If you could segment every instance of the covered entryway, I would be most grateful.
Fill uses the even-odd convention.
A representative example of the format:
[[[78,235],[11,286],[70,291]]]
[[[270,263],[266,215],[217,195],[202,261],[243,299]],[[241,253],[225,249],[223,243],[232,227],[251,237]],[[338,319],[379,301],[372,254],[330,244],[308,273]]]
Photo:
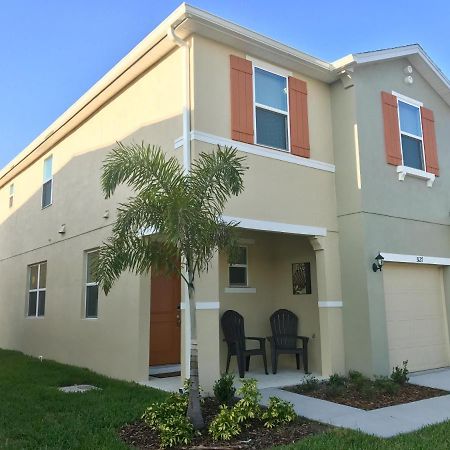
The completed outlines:
[[[180,364],[180,337],[181,336],[180,317],[181,283],[179,275],[167,275],[160,273],[156,273],[152,271],[151,284],[151,303],[150,326],[150,343],[149,362],[150,366],[172,366]]]
[[[387,263],[383,269],[390,368],[400,364],[407,359],[409,371],[416,371],[444,367],[450,364],[448,332],[443,287],[443,273],[441,266],[398,263]]]

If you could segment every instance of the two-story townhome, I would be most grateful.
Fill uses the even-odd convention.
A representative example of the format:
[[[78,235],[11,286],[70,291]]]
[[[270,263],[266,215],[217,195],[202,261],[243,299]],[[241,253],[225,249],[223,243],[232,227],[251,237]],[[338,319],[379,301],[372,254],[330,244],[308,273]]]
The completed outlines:
[[[212,152],[218,144],[235,146],[246,159],[245,192],[226,206],[226,217],[238,221],[241,247],[239,264],[229,265],[226,255],[217,254],[209,271],[198,280],[195,293],[201,384],[208,389],[225,369],[227,352],[220,326],[222,312],[232,309],[243,315],[248,336],[271,336],[269,316],[282,307],[299,316],[299,333],[309,337],[308,351],[309,371],[323,376],[356,368],[368,374],[385,374],[406,359],[411,371],[450,366],[448,316],[450,308],[450,172],[450,83],[418,45],[351,55],[330,64],[191,6],[182,4],[104,77],[0,172],[0,346],[92,369],[114,377],[138,381],[148,380],[149,368],[180,366],[183,377],[189,370],[189,319],[184,313],[186,290],[178,277],[169,277],[150,271],[145,277],[124,273],[107,298],[98,288],[92,269],[98,247],[110,235],[117,205],[133,193],[121,187],[111,199],[104,200],[100,187],[101,162],[117,142],[144,142],[161,146],[168,156],[175,156],[187,171],[200,152]],[[295,358],[280,358],[279,371],[295,368]],[[378,269],[377,254],[384,258],[383,270]]]

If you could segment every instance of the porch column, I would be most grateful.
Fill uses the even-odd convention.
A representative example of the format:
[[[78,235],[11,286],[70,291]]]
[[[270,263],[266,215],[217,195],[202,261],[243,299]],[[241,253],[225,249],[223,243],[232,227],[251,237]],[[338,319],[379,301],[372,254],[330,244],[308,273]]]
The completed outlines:
[[[343,334],[342,303],[342,299],[340,275],[340,262],[338,241],[338,237],[337,233],[331,233],[325,237],[316,237],[310,238],[311,245],[315,251],[317,276],[319,317],[320,329],[322,376],[328,376],[334,373],[345,373],[345,358]]]
[[[220,376],[220,336],[219,313],[219,259],[217,254],[211,262],[208,272],[203,274],[195,280],[195,292],[197,336],[199,360],[199,371],[200,385],[205,394],[212,394],[212,388],[214,383]]]

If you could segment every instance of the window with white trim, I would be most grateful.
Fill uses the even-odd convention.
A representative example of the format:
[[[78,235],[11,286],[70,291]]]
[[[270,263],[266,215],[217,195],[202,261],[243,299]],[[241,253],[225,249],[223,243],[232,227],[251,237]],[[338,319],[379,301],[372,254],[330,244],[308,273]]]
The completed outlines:
[[[420,170],[425,170],[425,159],[422,128],[420,108],[417,106],[398,98],[398,106],[401,142],[403,165]]]
[[[96,269],[98,261],[99,254],[99,250],[95,250],[86,252],[86,267],[85,290],[85,318],[98,318],[98,283],[96,275]]]
[[[15,187],[13,182],[9,187],[9,208],[12,208],[14,204]]]
[[[248,248],[245,246],[239,246],[236,254],[233,259],[233,263],[229,263],[229,287],[243,287],[248,286]]]
[[[256,144],[274,148],[280,150],[288,151],[289,147],[289,122],[288,99],[288,85],[286,77],[254,66],[254,96],[255,140]]]
[[[52,204],[53,190],[53,171],[52,167],[53,157],[51,156],[44,160],[43,180],[42,193],[42,208],[46,208]]]
[[[28,317],[42,317],[45,313],[46,289],[47,261],[31,265],[28,268],[29,277],[28,286],[28,302],[27,313]]]

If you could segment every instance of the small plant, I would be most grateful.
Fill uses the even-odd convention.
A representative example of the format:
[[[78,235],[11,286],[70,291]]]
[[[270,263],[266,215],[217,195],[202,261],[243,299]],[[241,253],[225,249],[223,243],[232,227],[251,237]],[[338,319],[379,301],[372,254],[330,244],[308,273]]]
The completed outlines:
[[[219,379],[214,383],[213,390],[215,398],[222,404],[230,405],[235,396],[236,390],[234,386],[234,374],[223,374],[220,379]]]
[[[147,408],[142,417],[145,422],[150,428],[159,432],[160,438],[160,443],[161,447],[172,447],[180,445],[187,445],[191,442],[194,435],[194,429],[191,423],[186,416],[188,404],[188,396],[185,394],[178,394],[172,393],[165,401],[156,403]]]
[[[263,413],[261,417],[264,422],[264,427],[271,429],[284,424],[291,422],[296,419],[296,414],[292,404],[286,401],[280,399],[276,397],[270,397],[268,407]]]
[[[304,380],[298,387],[298,391],[301,392],[311,392],[317,389],[319,385],[319,380],[315,377],[311,375],[308,375]]]
[[[400,387],[399,384],[396,383],[391,379],[388,377],[383,376],[379,377],[375,377],[374,384],[375,388],[380,392],[385,393],[391,395],[395,395],[398,391]]]
[[[234,408],[230,408],[225,405],[221,405],[219,412],[215,418],[211,421],[209,428],[209,432],[212,437],[214,441],[229,441],[235,436],[239,435],[241,431],[241,428],[237,420],[236,414]]]
[[[340,396],[344,394],[346,389],[345,384],[327,384],[326,387],[325,391],[325,395],[330,398],[335,398]]]
[[[364,376],[361,372],[357,371],[349,371],[349,373],[348,378],[350,383],[356,390],[360,392],[369,390],[368,389],[368,385],[369,387],[371,385],[371,381],[368,377]]]
[[[360,388],[359,389],[360,396],[368,400],[370,400],[374,399],[377,393],[377,392],[374,385],[369,381],[368,383],[362,384]]]
[[[233,410],[236,416],[237,423],[244,423],[251,419],[259,418],[261,410],[259,404],[261,397],[261,395],[257,387],[257,380],[253,379],[248,379],[246,380],[242,380],[242,385],[237,392],[242,398],[234,405]]]
[[[409,371],[407,367],[408,361],[406,360],[407,361],[403,361],[402,367],[396,366],[393,369],[390,377],[392,381],[398,384],[399,385],[405,385],[409,380]]]
[[[336,373],[334,374],[333,374],[329,377],[328,384],[330,386],[345,386],[347,380],[345,379],[347,378]]]

